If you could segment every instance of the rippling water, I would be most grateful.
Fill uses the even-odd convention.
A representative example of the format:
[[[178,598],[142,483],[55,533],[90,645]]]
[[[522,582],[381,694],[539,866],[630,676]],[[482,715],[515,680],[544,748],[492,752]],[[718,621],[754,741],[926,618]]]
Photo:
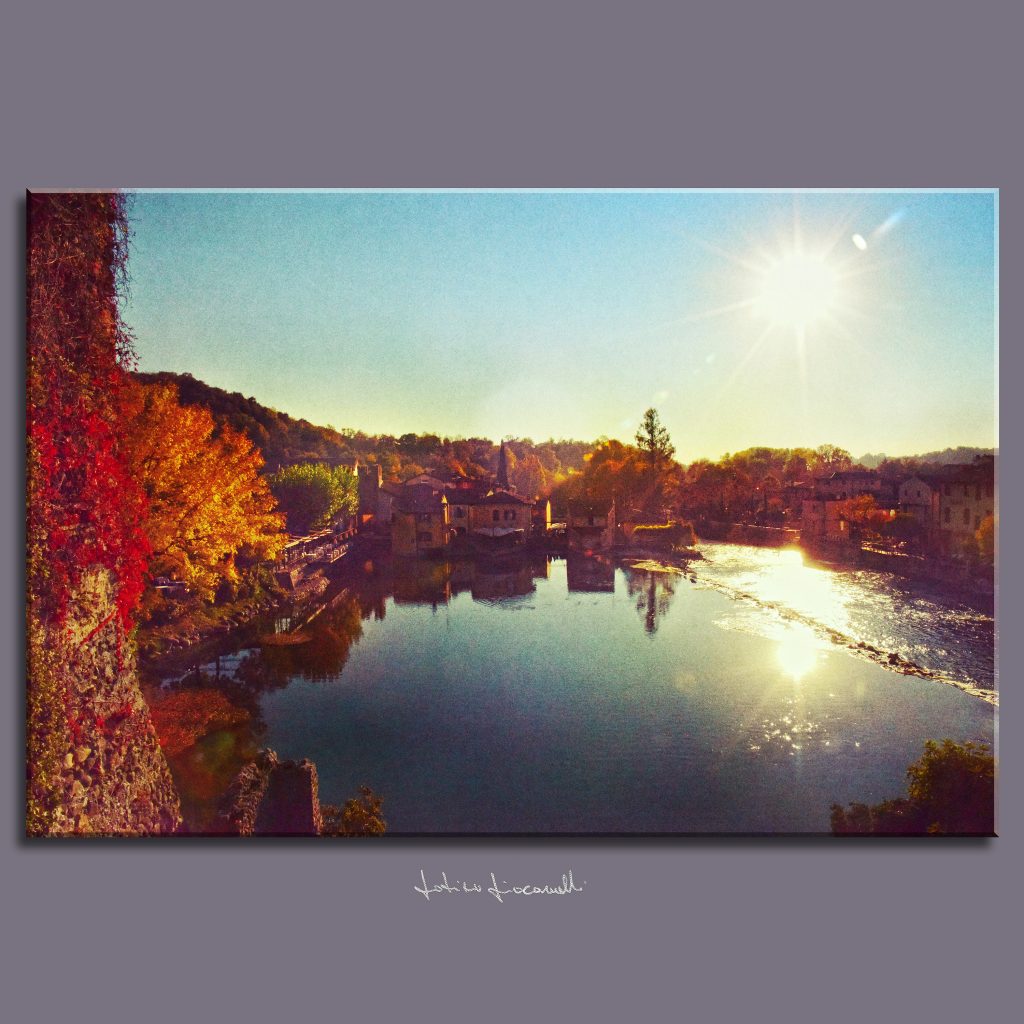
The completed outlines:
[[[895,652],[905,659],[959,681],[986,689],[995,689],[994,620],[990,606],[968,604],[948,587],[901,579],[890,574],[817,565],[795,549],[772,549],[726,544],[703,544],[704,561],[692,564],[692,572],[702,581],[738,599],[721,624],[778,634],[781,623],[799,623],[818,634],[837,633],[856,643],[866,643],[884,653]],[[793,650],[800,645],[792,639]]]
[[[936,680],[897,674],[834,642],[829,629],[985,682],[991,661],[991,619],[863,573],[847,574],[806,566],[785,552],[713,545],[690,575],[655,564],[616,567],[600,561],[544,561],[507,568],[468,564],[369,565],[311,624],[312,643],[284,648],[226,645],[221,658],[162,685],[217,688],[252,712],[249,725],[210,734],[171,763],[193,828],[205,828],[218,790],[256,746],[271,746],[282,758],[311,758],[318,764],[321,800],[339,804],[366,784],[384,797],[384,813],[391,833],[827,832],[830,803],[880,801],[903,793],[906,769],[930,737],[992,742],[994,711],[986,702]]]

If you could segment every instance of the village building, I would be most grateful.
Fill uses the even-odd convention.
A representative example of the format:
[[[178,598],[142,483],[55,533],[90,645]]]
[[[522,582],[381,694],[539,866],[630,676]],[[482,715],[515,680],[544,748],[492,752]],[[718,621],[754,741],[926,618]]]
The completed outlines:
[[[448,503],[445,496],[434,491],[427,485],[421,484],[405,488],[403,493],[392,503],[391,544],[393,554],[402,556],[434,554],[442,551],[450,544],[451,534]]]
[[[858,532],[849,521],[850,503],[858,498],[871,497],[878,507],[886,510],[894,517],[897,500],[897,487],[874,470],[855,469],[835,472],[829,475],[815,478],[809,488],[799,484],[790,490],[793,500],[799,500],[801,509],[800,528],[801,540],[812,543],[833,545],[859,544]]]
[[[374,463],[361,464],[357,461],[354,468],[357,476],[358,514],[360,525],[366,525],[372,522],[379,513],[379,496],[383,478],[382,466]]]
[[[398,484],[390,483],[383,483],[378,493],[378,501],[376,523],[381,530],[389,530],[393,521],[394,507],[395,503],[401,499],[404,493],[404,487]]]
[[[853,544],[853,536],[845,513],[848,506],[848,499],[834,499],[823,495],[803,499],[800,535],[801,541],[820,544]]]
[[[881,505],[895,498],[892,485],[875,470],[855,469],[835,472],[829,475],[815,478],[813,485],[814,495],[824,499],[845,500],[869,494],[875,497]]]
[[[503,441],[499,448],[496,474],[490,477],[472,478],[460,473],[423,473],[403,484],[382,484],[377,491],[378,521],[390,528],[393,554],[423,554],[441,551],[458,538],[468,538],[489,546],[507,547],[520,544],[537,530],[546,531],[551,523],[550,501],[536,502],[517,493],[509,481],[506,449]]]
[[[473,507],[491,492],[491,485],[486,481],[463,477],[447,485],[443,491],[449,503],[451,523],[456,536],[464,536],[473,531]]]
[[[471,535],[493,539],[506,539],[516,543],[526,539],[532,530],[532,511],[534,503],[530,500],[507,491],[496,490],[474,501],[469,507],[470,514],[469,521]]]
[[[995,514],[994,458],[982,456],[972,464],[953,467],[942,477],[939,494],[938,527],[936,535],[941,553],[955,556],[974,549],[976,532],[986,518]]]
[[[428,486],[437,491],[441,490],[446,486],[447,482],[440,477],[430,473],[424,472],[404,482],[406,486]]]
[[[894,519],[898,513],[911,518],[920,528],[920,543],[925,551],[940,555],[958,557],[976,551],[976,533],[981,523],[995,511],[994,458],[984,455],[971,464],[939,467],[930,472],[913,474],[898,483],[885,481],[870,471],[850,471],[815,480],[812,493],[804,493],[802,501],[801,538],[806,541],[832,544],[859,543],[857,532],[847,518],[852,500],[868,495]]]
[[[941,477],[931,474],[916,474],[901,482],[898,489],[898,511],[913,520],[921,530],[921,539],[926,550],[935,546],[940,517],[940,502],[942,487]]]
[[[616,510],[614,501],[602,502],[577,501],[568,503],[566,525],[567,542],[570,549],[583,551],[609,549],[614,545],[616,536]]]

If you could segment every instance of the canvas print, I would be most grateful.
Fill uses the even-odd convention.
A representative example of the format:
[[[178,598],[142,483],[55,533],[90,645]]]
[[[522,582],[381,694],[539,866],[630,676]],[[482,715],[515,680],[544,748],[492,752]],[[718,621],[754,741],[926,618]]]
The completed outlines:
[[[293,837],[727,835],[992,835],[996,833],[997,193],[993,190],[531,190],[154,190],[29,192],[27,199],[27,835],[35,837]]]

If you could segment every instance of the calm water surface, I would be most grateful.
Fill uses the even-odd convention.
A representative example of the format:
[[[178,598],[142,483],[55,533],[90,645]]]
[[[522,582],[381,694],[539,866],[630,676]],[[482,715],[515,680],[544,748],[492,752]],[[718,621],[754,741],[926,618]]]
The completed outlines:
[[[369,564],[313,623],[314,642],[298,647],[229,650],[192,677],[217,688],[253,709],[251,726],[214,733],[172,764],[193,828],[202,829],[213,798],[256,746],[270,746],[284,758],[311,758],[318,766],[321,801],[341,803],[365,784],[380,794],[391,833],[644,832],[827,832],[830,803],[875,802],[903,793],[906,769],[929,738],[993,741],[993,707],[945,683],[898,674],[850,653],[835,637],[870,642],[966,682],[993,687],[992,615],[881,576],[804,565],[798,553],[712,544],[685,575],[643,562],[640,568],[546,559],[513,568],[421,563],[403,569]]]

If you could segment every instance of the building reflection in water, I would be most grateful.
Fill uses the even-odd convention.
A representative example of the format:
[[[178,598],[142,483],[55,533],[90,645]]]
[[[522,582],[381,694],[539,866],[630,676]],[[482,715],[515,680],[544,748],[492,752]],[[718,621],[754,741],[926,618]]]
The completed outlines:
[[[392,564],[388,572],[389,591],[396,605],[429,605],[435,608],[448,604],[461,593],[468,592],[475,601],[495,603],[531,595],[536,591],[536,580],[550,578],[550,564],[547,558],[528,559],[514,558],[472,561],[427,561],[420,559],[403,559]]]
[[[566,564],[568,591],[582,593],[614,593],[615,585],[615,569],[612,563],[602,558],[572,555],[568,558]]]

